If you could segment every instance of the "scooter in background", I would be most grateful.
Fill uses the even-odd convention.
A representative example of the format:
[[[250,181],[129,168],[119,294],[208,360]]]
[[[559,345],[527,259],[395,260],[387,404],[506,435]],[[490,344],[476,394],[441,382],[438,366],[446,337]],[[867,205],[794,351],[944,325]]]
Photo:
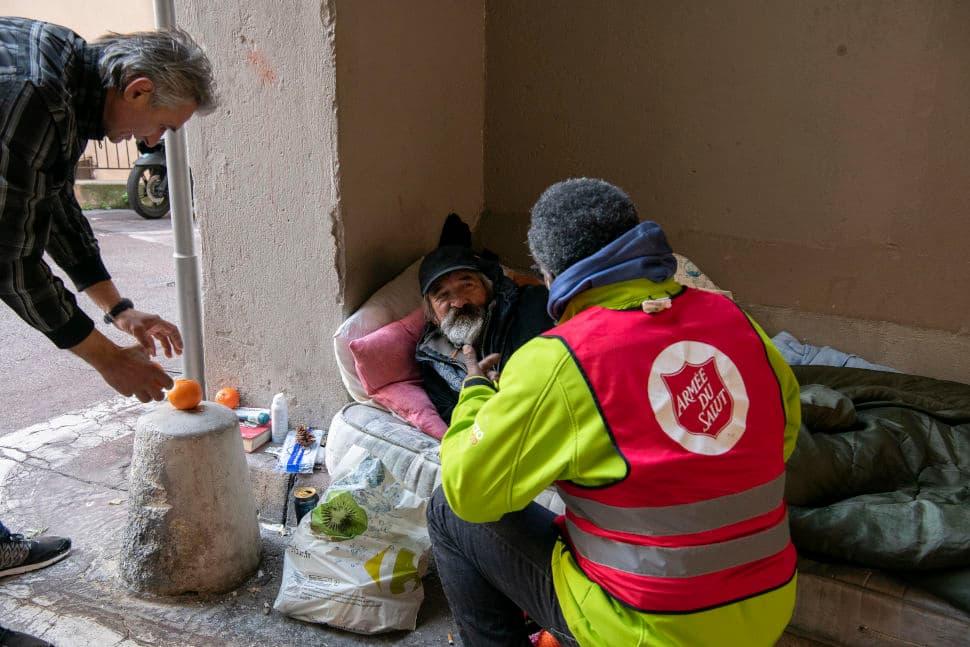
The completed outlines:
[[[136,141],[140,156],[136,159],[127,181],[127,196],[130,207],[145,219],[160,219],[170,212],[170,207],[164,138],[155,147],[149,147],[140,141]]]

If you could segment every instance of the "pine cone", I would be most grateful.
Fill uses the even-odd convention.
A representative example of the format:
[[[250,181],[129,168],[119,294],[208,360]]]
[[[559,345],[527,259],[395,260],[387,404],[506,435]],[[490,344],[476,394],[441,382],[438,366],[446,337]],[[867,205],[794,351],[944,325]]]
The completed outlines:
[[[308,447],[312,446],[314,439],[313,435],[304,425],[300,425],[297,430],[295,436],[295,442],[304,447]]]

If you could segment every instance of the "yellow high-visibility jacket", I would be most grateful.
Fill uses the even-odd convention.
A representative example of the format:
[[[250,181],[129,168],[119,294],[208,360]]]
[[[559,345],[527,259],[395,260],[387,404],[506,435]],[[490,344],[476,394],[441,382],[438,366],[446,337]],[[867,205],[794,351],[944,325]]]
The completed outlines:
[[[522,346],[507,362],[496,389],[484,384],[470,384],[463,388],[441,447],[442,485],[446,498],[457,515],[470,522],[488,522],[525,507],[544,489],[560,479],[595,487],[625,476],[626,465],[611,441],[584,376],[561,339],[538,337]],[[647,614],[625,606],[585,576],[561,539],[551,554],[555,590],[568,626],[581,645],[669,646],[702,645],[774,645],[789,621],[793,610],[797,577],[781,588],[738,602],[692,614]],[[588,290],[571,300],[561,322],[590,306],[618,309],[640,308],[642,301],[676,293],[680,287],[673,279],[660,283],[637,279]],[[793,452],[800,423],[799,387],[793,373],[761,328],[752,321],[761,338],[783,394],[786,418],[784,460]]]

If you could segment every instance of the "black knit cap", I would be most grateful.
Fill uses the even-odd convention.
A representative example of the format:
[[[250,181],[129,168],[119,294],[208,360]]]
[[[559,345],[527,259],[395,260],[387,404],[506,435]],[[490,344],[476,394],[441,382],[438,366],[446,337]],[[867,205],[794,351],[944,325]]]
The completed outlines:
[[[419,268],[419,280],[422,296],[426,295],[436,280],[453,271],[464,269],[481,272],[482,268],[477,256],[469,247],[450,245],[436,248],[425,257]]]

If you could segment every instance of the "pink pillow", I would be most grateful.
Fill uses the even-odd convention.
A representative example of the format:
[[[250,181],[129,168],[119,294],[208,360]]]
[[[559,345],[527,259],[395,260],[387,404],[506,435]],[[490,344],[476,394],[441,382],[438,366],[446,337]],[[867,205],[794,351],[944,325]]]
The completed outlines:
[[[397,382],[387,385],[371,395],[374,401],[400,416],[427,435],[440,440],[446,431],[447,426],[434,407],[421,383],[417,380]]]
[[[428,435],[440,439],[447,428],[421,385],[420,375],[414,355],[417,343],[425,323],[423,311],[420,307],[402,319],[391,323],[365,336],[350,342],[349,346],[358,376],[367,394],[377,403],[398,415]]]
[[[349,345],[359,379],[368,395],[391,383],[407,380],[417,380],[421,377],[414,357],[417,343],[425,322],[423,311],[419,308],[402,319],[391,323],[358,339],[351,341]]]

